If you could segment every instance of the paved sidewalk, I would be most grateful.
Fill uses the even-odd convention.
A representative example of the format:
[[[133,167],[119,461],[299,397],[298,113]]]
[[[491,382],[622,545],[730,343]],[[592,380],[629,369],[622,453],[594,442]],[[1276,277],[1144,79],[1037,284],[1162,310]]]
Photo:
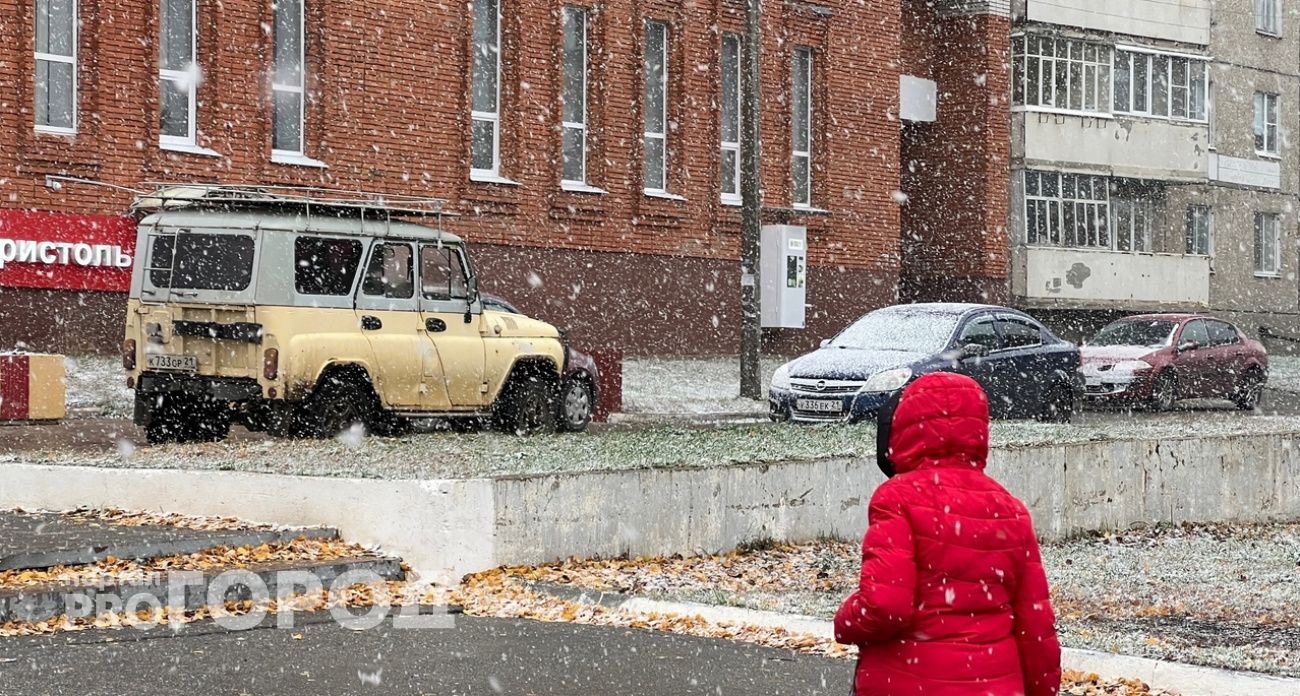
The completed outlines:
[[[137,559],[194,553],[219,546],[240,547],[287,541],[303,536],[319,539],[337,538],[337,531],[332,529],[281,530],[257,528],[206,530],[159,524],[127,525],[70,518],[58,513],[0,510],[0,570],[37,569],[56,566],[93,563],[111,556],[122,559]]]

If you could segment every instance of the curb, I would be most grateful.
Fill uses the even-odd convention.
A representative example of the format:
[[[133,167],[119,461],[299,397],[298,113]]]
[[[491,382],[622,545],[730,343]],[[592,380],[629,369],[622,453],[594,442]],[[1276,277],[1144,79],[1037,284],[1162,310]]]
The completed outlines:
[[[0,591],[0,624],[12,621],[39,623],[64,615],[75,618],[156,606],[166,607],[183,603],[188,611],[229,601],[263,600],[278,596],[280,573],[310,574],[326,587],[349,571],[370,573],[384,580],[405,580],[400,558],[382,557],[378,558],[350,558],[312,563],[279,563],[250,568],[231,568],[207,571],[188,571],[188,577],[202,577],[191,584],[178,584],[173,588],[169,573],[157,573],[142,581],[88,585],[50,585]],[[228,573],[240,573],[243,581],[230,577],[219,598],[210,596],[214,580]],[[306,590],[297,582],[303,579],[297,574],[286,587],[290,590]],[[249,575],[257,577],[263,587],[251,588],[248,584],[254,579]]]
[[[1088,650],[1062,648],[1062,666],[1067,669],[1096,674],[1106,679],[1137,678],[1153,688],[1173,690],[1187,696],[1300,696],[1300,679],[1282,678]],[[833,639],[833,622],[808,616],[733,607],[658,600],[549,584],[527,582],[526,587],[559,599],[640,613],[668,613],[698,617],[714,623],[731,623],[783,629],[791,633]]]

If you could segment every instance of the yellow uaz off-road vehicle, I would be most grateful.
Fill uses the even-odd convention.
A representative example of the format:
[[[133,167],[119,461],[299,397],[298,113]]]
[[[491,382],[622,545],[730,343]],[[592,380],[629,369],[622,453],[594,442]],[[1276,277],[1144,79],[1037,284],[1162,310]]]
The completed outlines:
[[[491,419],[504,429],[521,433],[554,427],[556,394],[567,355],[559,332],[550,325],[518,315],[484,311],[470,259],[463,240],[442,230],[439,202],[406,198],[402,207],[378,196],[303,190],[199,186],[165,188],[136,200],[138,240],[122,357],[135,393],[135,422],[146,429],[149,441],[223,439],[233,422],[279,435],[332,436],[359,423],[383,435],[404,430],[411,418]],[[437,228],[401,220],[438,218]]]

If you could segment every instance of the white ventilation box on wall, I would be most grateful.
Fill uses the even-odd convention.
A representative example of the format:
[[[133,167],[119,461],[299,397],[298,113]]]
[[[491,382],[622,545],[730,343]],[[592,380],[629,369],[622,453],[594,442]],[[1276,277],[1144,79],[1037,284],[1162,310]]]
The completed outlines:
[[[760,269],[761,281],[761,323],[764,328],[805,328],[805,320],[807,260],[807,233],[805,227],[784,225],[767,225],[762,228]]]

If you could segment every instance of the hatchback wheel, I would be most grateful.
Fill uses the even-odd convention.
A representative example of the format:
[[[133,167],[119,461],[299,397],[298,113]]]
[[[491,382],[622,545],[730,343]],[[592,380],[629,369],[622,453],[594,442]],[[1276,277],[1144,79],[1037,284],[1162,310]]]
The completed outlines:
[[[584,432],[592,420],[594,406],[594,400],[591,386],[583,379],[571,379],[566,382],[562,390],[560,401],[560,414],[559,426],[561,430],[572,432]]]
[[[1174,407],[1179,398],[1177,380],[1173,374],[1167,371],[1158,375],[1152,392],[1151,404],[1154,409],[1163,412],[1171,411]]]

